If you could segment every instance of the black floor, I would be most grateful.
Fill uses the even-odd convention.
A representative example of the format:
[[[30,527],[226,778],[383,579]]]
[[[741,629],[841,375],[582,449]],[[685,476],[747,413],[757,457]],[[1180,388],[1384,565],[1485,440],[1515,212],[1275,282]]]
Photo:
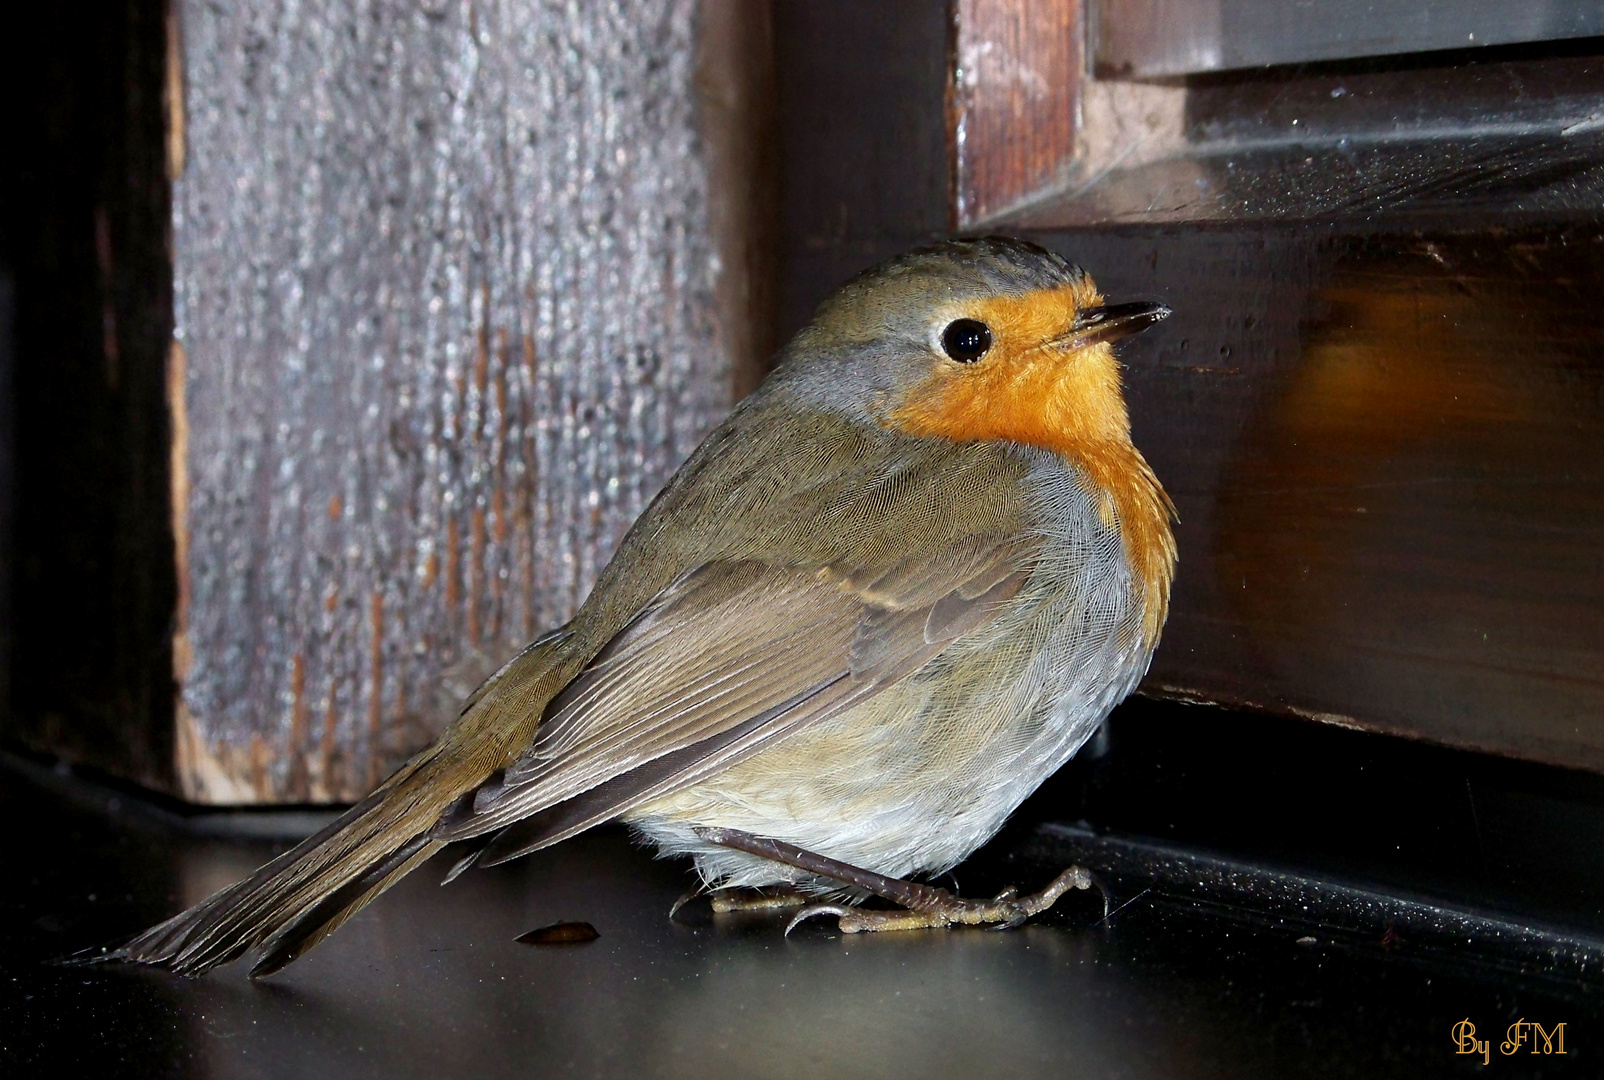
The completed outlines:
[[[1105,922],[1098,899],[1077,893],[1024,929],[843,936],[821,921],[783,939],[778,917],[716,917],[696,903],[670,923],[666,910],[690,882],[684,865],[656,861],[617,830],[604,830],[512,865],[436,886],[445,862],[419,871],[306,958],[272,980],[249,982],[240,963],[193,982],[146,970],[58,968],[47,960],[150,924],[250,870],[283,844],[236,834],[306,829],[306,815],[183,818],[80,778],[10,758],[0,770],[0,811],[8,824],[0,944],[0,1076],[477,1077],[565,1075],[623,1077],[1259,1077],[1604,1076],[1604,1016],[1594,951],[1539,932],[1504,950],[1485,927],[1421,929],[1421,903],[1395,908],[1363,891],[1272,892],[1270,877],[1241,862],[1194,863],[1145,841],[1097,839],[1097,830],[1043,826],[1040,804],[957,876],[967,894],[1045,882],[1066,852],[1103,862],[1119,910]],[[1564,1056],[1529,1053],[1532,1037],[1511,1057],[1498,1049],[1516,1019],[1564,1025]],[[560,920],[588,920],[602,935],[590,944],[534,947],[513,942],[521,932]],[[1491,1060],[1455,1053],[1454,1026],[1469,1019]]]

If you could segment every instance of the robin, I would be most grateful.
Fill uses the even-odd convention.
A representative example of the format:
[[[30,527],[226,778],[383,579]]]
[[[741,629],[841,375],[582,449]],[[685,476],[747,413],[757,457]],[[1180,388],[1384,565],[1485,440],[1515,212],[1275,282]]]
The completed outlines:
[[[573,620],[534,641],[473,693],[447,731],[334,823],[241,881],[99,958],[151,963],[191,976],[258,949],[253,977],[278,971],[447,844],[467,845],[449,875],[514,858],[619,819],[667,854],[690,855],[708,888],[778,887],[818,901],[797,916],[835,915],[843,932],[1023,922],[1090,877],[1073,867],[1038,894],[972,901],[908,878],[947,871],[996,833],[1019,803],[1067,760],[1145,673],[1165,619],[1176,557],[1170,499],[1133,443],[1112,343],[1168,316],[1160,303],[1105,305],[1090,276],[1051,252],[1014,239],[939,242],[898,257],[846,283],[782,352],[775,372],[700,445],[631,528]],[[873,893],[900,907],[868,911],[854,902]]]

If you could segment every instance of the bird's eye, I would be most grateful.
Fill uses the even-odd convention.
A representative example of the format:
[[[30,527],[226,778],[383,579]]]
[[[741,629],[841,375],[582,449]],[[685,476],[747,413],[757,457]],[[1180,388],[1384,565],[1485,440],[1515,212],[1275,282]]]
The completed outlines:
[[[992,333],[985,324],[977,320],[965,318],[953,321],[945,328],[942,338],[943,349],[950,358],[961,363],[971,363],[980,359],[992,345]]]

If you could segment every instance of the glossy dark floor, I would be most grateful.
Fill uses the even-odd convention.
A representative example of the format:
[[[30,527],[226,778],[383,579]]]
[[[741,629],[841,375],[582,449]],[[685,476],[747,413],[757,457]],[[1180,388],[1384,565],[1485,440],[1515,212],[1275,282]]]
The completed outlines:
[[[218,833],[305,829],[306,815],[180,819],[168,811],[14,758],[0,769],[0,810],[9,824],[0,944],[0,1075],[391,1077],[505,1076],[870,1077],[1027,1077],[1598,1076],[1604,1056],[1604,1008],[1585,971],[1534,972],[1467,945],[1462,952],[1400,948],[1401,934],[1322,928],[1322,914],[1255,910],[1144,885],[1117,867],[1111,883],[1119,910],[1105,922],[1095,896],[1072,893],[1050,914],[1015,932],[959,931],[845,937],[821,921],[783,939],[778,917],[715,917],[696,903],[670,923],[667,908],[689,883],[685,867],[655,860],[610,829],[439,889],[440,865],[417,873],[301,962],[269,981],[248,982],[242,963],[190,982],[147,970],[49,967],[46,960],[145,926],[250,870],[282,843]],[[1027,817],[958,874],[965,893],[982,894],[1011,879],[1032,888],[1056,872],[1053,834]],[[1565,1026],[1564,1056],[1498,1053],[1510,1023],[1521,1018]],[[521,932],[563,919],[588,920],[602,935],[590,944],[534,947],[513,942]],[[1453,1025],[1469,1018],[1489,1041],[1490,1065],[1454,1051]]]

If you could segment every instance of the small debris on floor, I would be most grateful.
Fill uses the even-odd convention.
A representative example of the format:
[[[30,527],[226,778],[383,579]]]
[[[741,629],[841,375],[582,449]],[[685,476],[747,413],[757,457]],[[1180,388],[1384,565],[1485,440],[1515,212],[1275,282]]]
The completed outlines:
[[[589,922],[558,922],[553,924],[533,930],[519,936],[515,940],[521,943],[533,945],[567,945],[588,943],[601,937],[599,933]]]

